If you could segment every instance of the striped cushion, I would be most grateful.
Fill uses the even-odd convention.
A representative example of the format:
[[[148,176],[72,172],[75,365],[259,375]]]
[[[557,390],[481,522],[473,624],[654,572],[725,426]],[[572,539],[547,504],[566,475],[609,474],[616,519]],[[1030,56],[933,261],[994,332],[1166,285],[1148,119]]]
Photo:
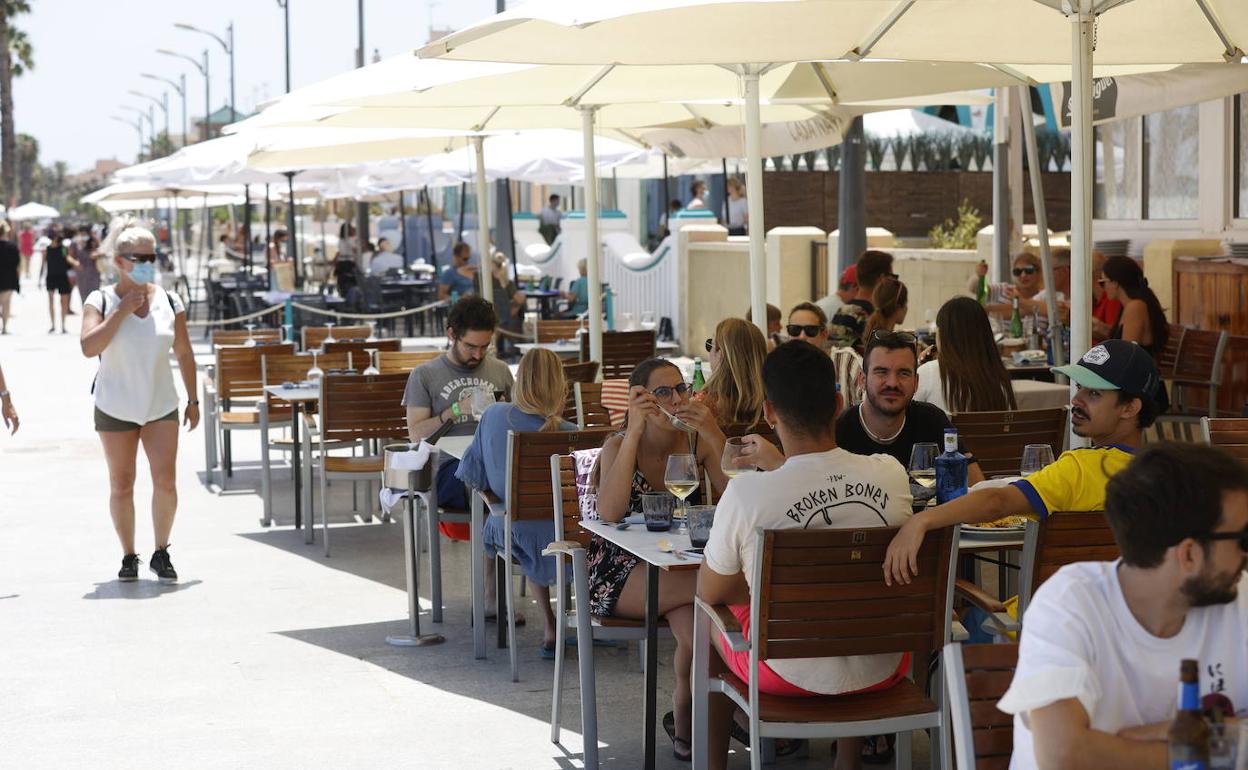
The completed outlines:
[[[602,382],[602,404],[610,412],[612,425],[617,428],[623,426],[628,407],[628,379],[607,379]]]

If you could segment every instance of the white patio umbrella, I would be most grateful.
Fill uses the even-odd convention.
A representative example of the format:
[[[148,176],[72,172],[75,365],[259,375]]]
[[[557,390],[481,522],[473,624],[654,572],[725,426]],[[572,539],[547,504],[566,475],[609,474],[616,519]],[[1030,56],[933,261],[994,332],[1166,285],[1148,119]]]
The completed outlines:
[[[8,218],[15,221],[26,220],[32,220],[56,218],[61,215],[58,210],[50,206],[36,202],[27,202],[8,211]]]
[[[1086,349],[1090,339],[1091,164],[1092,70],[1094,39],[1097,61],[1117,65],[1147,65],[1240,60],[1248,33],[1248,4],[1240,0],[901,0],[892,4],[875,0],[635,0],[627,4],[604,0],[534,0],[515,10],[499,14],[423,47],[420,56],[484,61],[559,64],[733,64],[741,75],[748,106],[749,182],[761,174],[757,77],[779,61],[874,57],[915,60],[1070,65],[1072,89],[1072,359]],[[751,223],[762,223],[761,196],[749,189]],[[752,306],[756,318],[763,318],[756,295]]]

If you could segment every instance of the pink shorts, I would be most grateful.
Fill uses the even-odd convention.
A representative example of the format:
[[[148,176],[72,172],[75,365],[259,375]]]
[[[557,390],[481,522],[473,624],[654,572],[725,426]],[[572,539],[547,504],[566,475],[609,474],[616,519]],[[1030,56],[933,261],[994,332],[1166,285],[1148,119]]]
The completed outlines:
[[[759,661],[759,693],[789,697],[824,697],[819,693],[810,692],[791,683],[779,675],[764,661]],[[749,651],[733,651],[726,640],[721,637],[721,653],[730,671],[744,682],[748,683],[750,678]],[[837,695],[856,695],[887,689],[905,678],[910,668],[912,654],[904,653],[895,672],[886,679],[868,687]],[[729,607],[741,626],[743,635],[748,637],[750,624],[750,605],[736,605]]]

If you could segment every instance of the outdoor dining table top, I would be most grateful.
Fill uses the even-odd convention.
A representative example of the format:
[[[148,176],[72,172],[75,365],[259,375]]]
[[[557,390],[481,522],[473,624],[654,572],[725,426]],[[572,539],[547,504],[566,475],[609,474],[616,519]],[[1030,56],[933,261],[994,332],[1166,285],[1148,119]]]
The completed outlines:
[[[275,385],[265,386],[264,390],[275,397],[288,402],[306,402],[318,400],[320,395],[320,385],[307,385],[299,382],[295,387],[286,387],[282,385]]]
[[[474,438],[474,435],[461,435],[453,436],[449,435],[441,437],[437,442],[436,447],[441,453],[449,455],[457,459],[461,459]]]

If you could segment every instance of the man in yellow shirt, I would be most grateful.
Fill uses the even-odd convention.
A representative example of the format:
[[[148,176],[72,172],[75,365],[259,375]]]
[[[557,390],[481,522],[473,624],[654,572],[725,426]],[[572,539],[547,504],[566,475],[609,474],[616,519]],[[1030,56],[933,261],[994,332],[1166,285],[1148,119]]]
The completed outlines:
[[[1007,486],[977,490],[945,504],[915,515],[900,529],[887,550],[884,566],[886,583],[909,582],[917,574],[917,553],[927,531],[961,523],[972,524],[992,521],[1010,514],[1034,513],[1042,519],[1054,511],[1103,511],[1108,479],[1127,465],[1134,451],[1142,442],[1142,433],[1156,418],[1155,396],[1160,378],[1151,356],[1134,342],[1110,339],[1091,348],[1078,363],[1053,369],[1069,378],[1080,387],[1071,401],[1071,423],[1074,434],[1092,439],[1093,447],[1066,451],[1052,465]]]

